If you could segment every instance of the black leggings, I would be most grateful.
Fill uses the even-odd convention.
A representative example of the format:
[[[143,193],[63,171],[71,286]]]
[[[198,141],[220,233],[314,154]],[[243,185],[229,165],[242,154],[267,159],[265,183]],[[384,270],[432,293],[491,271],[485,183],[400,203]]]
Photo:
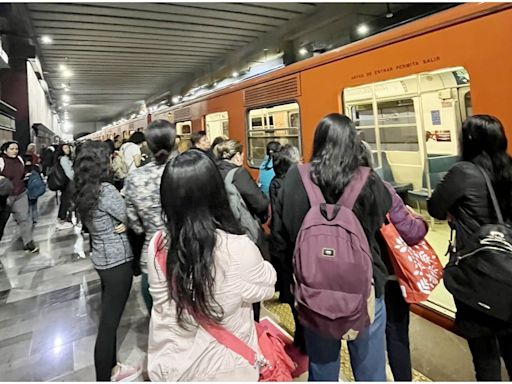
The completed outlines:
[[[132,262],[128,262],[118,266],[104,270],[97,270],[101,281],[102,296],[101,311],[97,338],[94,353],[94,357],[97,381],[110,381],[112,368],[117,365],[116,338],[117,331],[131,288],[133,275]]]
[[[477,381],[502,381],[500,355],[505,363],[509,376],[512,377],[512,334],[499,336],[486,336],[475,338],[471,338],[467,339],[470,350],[472,355]]]
[[[68,182],[68,183],[61,193],[60,204],[58,212],[58,217],[59,219],[64,221],[68,220],[68,215],[71,204],[72,192],[71,186],[71,182]]]

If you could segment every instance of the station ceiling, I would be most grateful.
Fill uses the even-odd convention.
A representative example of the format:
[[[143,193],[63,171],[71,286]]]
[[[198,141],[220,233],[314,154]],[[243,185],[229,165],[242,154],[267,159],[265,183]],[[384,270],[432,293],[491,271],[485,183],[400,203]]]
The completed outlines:
[[[30,36],[36,46],[54,105],[59,112],[67,110],[73,122],[102,122],[106,124],[122,114],[132,112],[153,97],[167,90],[175,90],[205,73],[219,71],[231,71],[234,66],[261,51],[273,53],[284,49],[296,51],[299,47],[330,49],[353,40],[353,27],[362,21],[380,20],[394,14],[421,7],[421,12],[430,13],[440,7],[436,4],[378,3],[365,4],[345,3],[170,3],[163,4],[144,3],[29,3],[24,6]],[[44,44],[43,36],[51,37],[52,43]],[[68,95],[68,101],[63,100],[64,94]]]

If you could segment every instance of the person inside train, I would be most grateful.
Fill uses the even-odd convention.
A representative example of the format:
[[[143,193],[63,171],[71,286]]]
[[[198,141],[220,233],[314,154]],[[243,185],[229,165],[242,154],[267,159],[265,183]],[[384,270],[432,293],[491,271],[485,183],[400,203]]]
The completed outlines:
[[[269,141],[266,146],[266,154],[259,168],[258,183],[262,192],[269,198],[269,192],[270,184],[275,175],[273,167],[273,154],[278,151],[281,147],[280,143],[276,141]]]
[[[381,240],[381,253],[388,270],[389,276],[385,286],[386,322],[386,340],[388,361],[395,381],[412,381],[412,371],[409,338],[410,306],[405,300],[395,275],[386,244]],[[392,198],[392,204],[389,214],[389,219],[405,242],[410,246],[415,245],[424,239],[428,231],[428,223],[404,203],[390,183],[383,181]],[[365,142],[361,141],[360,165],[374,168],[373,159],[371,147]]]
[[[279,298],[280,302],[289,304],[294,318],[295,324],[294,343],[304,354],[305,350],[304,330],[298,319],[298,314],[295,305],[295,298],[291,289],[293,281],[293,270],[291,270],[293,254],[287,253],[280,248],[281,242],[277,241],[272,235],[274,228],[278,228],[282,225],[280,222],[281,218],[276,215],[271,215],[270,226],[270,247],[271,261],[277,273],[277,277],[276,290],[279,291]],[[287,172],[294,165],[300,163],[300,154],[298,148],[290,144],[286,144],[273,154],[273,168],[275,172],[275,176],[272,180],[269,188],[271,211],[282,211],[275,206],[279,203],[278,194]]]
[[[71,149],[70,144],[64,143],[59,145],[58,155],[57,160],[62,168],[68,180],[67,184],[61,192],[59,209],[58,212],[58,220],[57,229],[65,229],[70,228],[73,226],[70,213],[74,173],[73,166],[73,161],[71,158]]]
[[[465,120],[462,126],[462,161],[454,165],[434,191],[428,202],[428,211],[432,217],[443,220],[448,219],[455,230],[456,238],[456,249],[463,250],[473,242],[472,238],[482,225],[496,222],[496,214],[490,199],[484,176],[478,167],[482,168],[488,175],[492,183],[504,220],[509,223],[512,219],[512,159],[507,153],[507,138],[502,124],[496,117],[488,115],[474,115]],[[472,356],[477,381],[501,381],[501,356],[505,362],[508,373],[512,378],[512,325],[470,307],[455,299],[456,310],[455,323],[459,331],[467,340]]]
[[[192,133],[190,138],[192,147],[193,148],[199,149],[206,152],[210,149],[211,145],[210,141],[205,131],[201,129],[201,131],[194,132]]]
[[[137,235],[142,236],[142,247],[134,246],[132,240],[132,248],[139,266],[135,266],[136,269],[140,268],[142,273],[141,290],[148,311],[151,315],[152,300],[149,290],[147,270],[147,251],[150,240],[157,231],[164,228],[164,224],[162,220],[162,210],[160,202],[160,184],[163,171],[169,159],[174,153],[176,138],[176,126],[167,120],[155,120],[147,127],[144,132],[148,146],[155,157],[154,161],[131,172],[125,180],[124,193],[129,227]]]
[[[223,328],[245,342],[253,349],[258,350],[258,339],[253,318],[252,304],[273,297],[276,274],[270,263],[264,261],[259,250],[243,232],[231,210],[223,180],[214,162],[202,151],[190,150],[171,160],[164,169],[160,191],[161,202],[166,225],[165,231],[159,231],[150,242],[148,256],[148,267],[150,291],[154,301],[149,331],[148,352],[148,374],[151,381],[258,381],[259,371],[243,358],[220,343],[207,332],[208,324],[214,325],[221,324]]]
[[[94,360],[97,381],[130,381],[136,379],[141,373],[141,368],[133,368],[117,362],[116,333],[132,287],[133,272],[132,268],[133,256],[126,233],[127,225],[127,216],[125,204],[121,195],[113,185],[113,174],[110,161],[110,150],[107,144],[99,141],[92,141],[83,145],[75,162],[75,190],[73,198],[78,212],[83,222],[89,230],[92,245],[90,256],[101,282],[101,309],[97,336],[94,351]]]
[[[22,239],[24,246],[24,250],[33,253],[39,252],[39,247],[33,242],[33,228],[29,213],[29,205],[27,192],[25,184],[25,165],[23,159],[18,155],[19,151],[19,144],[15,141],[6,141],[0,148],[0,176],[4,176],[12,183],[13,187],[11,192],[5,200],[5,207],[3,212],[11,212],[20,229]],[[5,215],[2,220],[9,219]]]
[[[376,173],[370,171],[367,179],[353,206],[353,212],[360,223],[368,242],[371,255],[373,259],[373,276],[375,295],[374,320],[370,327],[359,333],[355,340],[348,341],[350,359],[354,376],[357,381],[386,381],[386,365],[385,340],[386,310],[384,300],[384,291],[387,278],[386,267],[381,257],[379,244],[377,238],[380,229],[391,206],[391,197],[386,187]],[[333,113],[324,117],[317,125],[314,136],[311,163],[311,179],[319,187],[326,202],[332,204],[336,203],[359,168],[359,158],[360,146],[354,123],[347,116]],[[309,200],[297,166],[293,166],[287,173],[279,194],[276,209],[272,214],[280,218],[280,226],[274,226],[273,234],[285,254],[293,254],[298,234],[310,206]],[[316,329],[304,327],[307,354],[309,358],[309,381],[339,381],[341,340],[326,336]]]

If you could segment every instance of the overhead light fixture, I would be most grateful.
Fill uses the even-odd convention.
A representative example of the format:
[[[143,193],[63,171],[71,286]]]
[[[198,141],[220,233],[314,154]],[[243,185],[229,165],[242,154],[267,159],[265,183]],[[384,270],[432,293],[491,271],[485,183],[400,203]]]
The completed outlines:
[[[301,49],[300,47],[299,54],[302,56],[304,56],[308,54],[308,50],[304,47],[302,47]]]
[[[235,71],[232,73],[232,77],[238,77],[239,75],[239,73]]]
[[[71,130],[73,126],[71,122],[67,121],[65,121],[63,125],[64,130],[67,131]]]
[[[357,32],[360,36],[364,36],[368,34],[370,29],[369,28],[367,24],[362,23],[362,24],[359,25],[356,30]]]
[[[172,101],[173,103],[177,103],[181,100],[181,96],[174,96],[173,98],[172,96]]]
[[[69,106],[69,103],[68,102],[64,102],[63,105],[64,107]]]
[[[42,36],[41,36],[40,40],[42,44],[51,44],[53,43],[53,39],[49,36],[48,35],[44,35]]]
[[[68,70],[67,69],[67,68],[64,64],[60,64],[59,66],[59,70],[62,71]]]
[[[70,100],[70,96],[66,94],[65,93],[62,97],[62,100],[65,102],[69,102]]]
[[[63,69],[62,75],[67,78],[71,77],[72,76],[72,72],[66,69],[64,71]]]

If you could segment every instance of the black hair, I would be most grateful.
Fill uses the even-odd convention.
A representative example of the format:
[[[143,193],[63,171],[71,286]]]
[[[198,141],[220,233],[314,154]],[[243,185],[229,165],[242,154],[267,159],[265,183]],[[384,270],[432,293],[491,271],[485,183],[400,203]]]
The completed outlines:
[[[217,136],[213,141],[210,148],[210,151],[213,153],[214,148],[219,144],[227,140],[226,138],[222,136]]]
[[[370,145],[365,141],[361,140],[360,143],[359,164],[359,165],[371,168],[373,169],[374,167],[373,154]]]
[[[207,136],[206,132],[204,130],[200,130],[202,131],[193,132],[190,137],[191,143],[195,146],[203,137]]]
[[[175,146],[176,134],[176,130],[175,125],[167,120],[160,119],[154,121],[145,129],[144,133],[146,140],[148,146],[155,158],[155,162],[160,165],[166,163]]]
[[[324,195],[327,201],[337,201],[341,195],[345,187],[358,167],[360,147],[356,129],[351,119],[344,115],[333,113],[324,117],[317,126],[315,131],[313,145],[313,152],[311,162],[313,180],[318,184]]]
[[[113,173],[110,161],[110,149],[106,143],[99,141],[90,141],[82,145],[80,150],[74,163],[74,193],[73,200],[82,220],[86,222],[90,220],[93,212],[97,206],[102,181],[112,183],[113,179]]]
[[[130,137],[128,141],[138,145],[139,144],[143,143],[145,140],[144,132],[136,131]]]
[[[3,143],[0,148],[0,152],[3,154],[8,148],[10,145],[15,144],[18,146],[18,150],[20,150],[20,147],[18,142],[13,140],[11,140]]]
[[[110,151],[110,155],[112,155],[115,151],[115,145],[113,140],[109,139],[108,139],[104,141],[109,147]],[[80,145],[78,145],[77,148],[77,150],[79,146],[80,148]]]
[[[282,146],[278,151],[273,154],[273,167],[276,177],[280,178],[285,176],[287,172],[292,165],[298,164],[300,160],[300,156],[299,151],[296,147],[290,144],[285,144],[287,145]]]
[[[167,279],[171,298],[176,302],[178,323],[185,329],[188,322],[183,313],[184,309],[196,317],[202,317],[218,323],[224,315],[223,309],[215,299],[213,292],[216,273],[214,259],[214,253],[219,229],[232,234],[243,234],[239,224],[231,211],[223,180],[214,162],[202,151],[186,151],[169,161],[164,170],[161,181],[160,194],[164,220],[168,231]]]
[[[462,160],[466,161],[470,161],[480,166],[486,170],[493,182],[496,195],[502,211],[504,218],[512,218],[512,201],[511,197],[512,183],[512,160],[507,151],[508,141],[502,124],[498,118],[490,115],[475,115],[466,119],[462,126],[461,144],[462,150]]]
[[[269,165],[272,160],[273,162],[273,154],[278,151],[281,147],[280,143],[276,141],[271,141],[267,143],[266,147],[266,151],[267,159],[265,164],[264,165],[264,169],[267,170],[273,169]]]
[[[68,143],[64,142],[60,144],[59,143],[57,154],[58,157],[63,156],[70,156],[71,154],[71,145]],[[70,154],[68,155],[65,154],[63,148],[65,147],[63,146],[68,146],[70,150]]]

